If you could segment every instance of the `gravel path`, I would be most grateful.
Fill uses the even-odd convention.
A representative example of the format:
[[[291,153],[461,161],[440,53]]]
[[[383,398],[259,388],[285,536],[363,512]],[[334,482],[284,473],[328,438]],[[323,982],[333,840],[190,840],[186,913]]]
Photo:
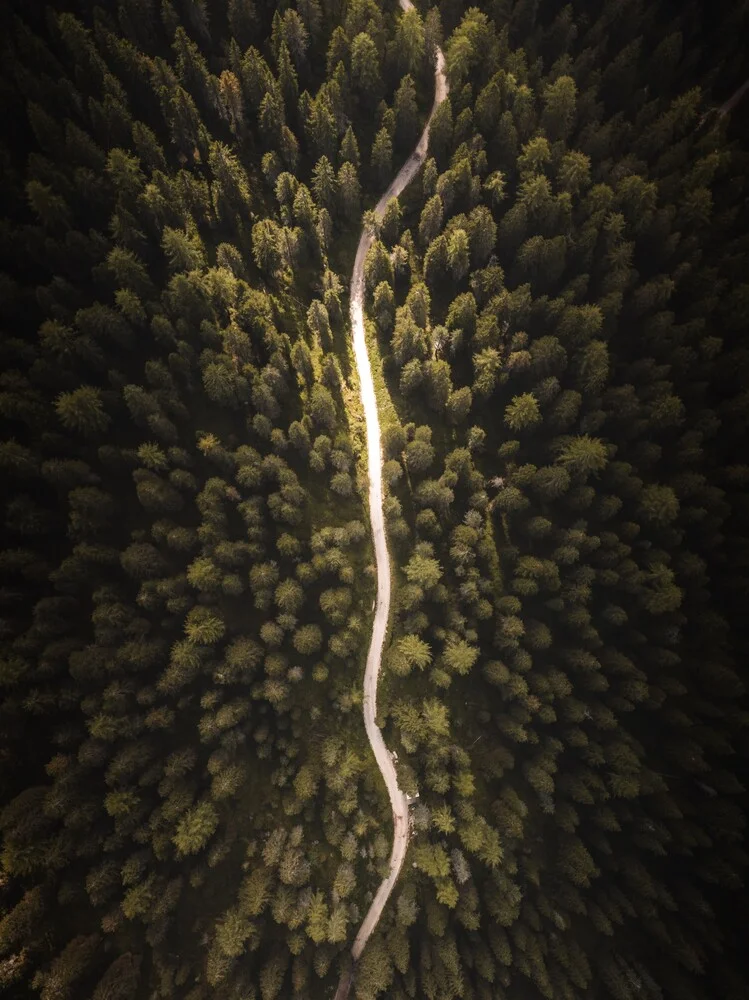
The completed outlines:
[[[390,607],[391,585],[391,570],[386,538],[383,507],[381,433],[371,367],[366,344],[364,322],[364,260],[375,238],[364,229],[358,247],[350,287],[350,311],[354,351],[365,415],[369,477],[369,506],[377,569],[377,595],[371,642],[367,658],[364,682],[363,714],[366,732],[390,796],[394,828],[389,873],[380,885],[356,936],[351,951],[354,963],[358,960],[381,915],[400,873],[407,850],[409,833],[408,798],[399,786],[394,765],[375,720],[378,678]],[[411,181],[426,158],[431,117],[448,92],[443,53],[439,48],[436,55],[434,104],[423,132],[414,150],[376,206],[375,213],[381,218],[390,199],[399,195]],[[349,993],[352,974],[346,973],[340,983],[334,1000],[345,1000]],[[398,0],[404,12],[413,8],[411,0]]]

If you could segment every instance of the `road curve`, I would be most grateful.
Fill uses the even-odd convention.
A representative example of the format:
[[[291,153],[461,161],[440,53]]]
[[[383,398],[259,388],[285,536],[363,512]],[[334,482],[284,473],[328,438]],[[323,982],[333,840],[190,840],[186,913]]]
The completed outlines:
[[[390,607],[391,573],[384,523],[382,477],[382,450],[379,420],[371,367],[366,344],[364,322],[364,264],[366,255],[374,240],[374,235],[365,229],[359,241],[350,285],[350,312],[354,352],[365,418],[369,477],[369,504],[377,573],[377,595],[371,642],[367,658],[364,681],[363,711],[366,733],[388,790],[393,813],[394,831],[389,873],[380,885],[353,943],[351,953],[354,963],[358,960],[381,915],[400,873],[407,850],[409,833],[408,799],[399,786],[394,765],[375,720],[378,678]],[[448,93],[443,52],[438,48],[436,54],[434,103],[423,132],[414,150],[375,207],[375,214],[381,219],[390,199],[399,196],[415,175],[426,158],[432,115]],[[349,993],[352,976],[350,971],[344,973],[334,1000],[345,1000]],[[404,12],[414,7],[410,0],[398,0]]]

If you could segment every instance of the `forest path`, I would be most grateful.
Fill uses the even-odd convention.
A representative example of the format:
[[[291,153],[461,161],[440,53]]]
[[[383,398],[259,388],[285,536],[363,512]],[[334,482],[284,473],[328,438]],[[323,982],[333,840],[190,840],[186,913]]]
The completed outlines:
[[[392,807],[394,830],[389,873],[380,885],[353,943],[351,953],[354,964],[358,960],[381,915],[400,873],[407,850],[409,835],[408,797],[399,786],[394,765],[376,721],[377,686],[383,646],[389,617],[391,586],[391,570],[384,523],[382,477],[382,446],[378,411],[371,366],[366,343],[364,321],[364,264],[367,253],[374,241],[374,235],[364,228],[358,246],[350,285],[350,312],[354,352],[365,416],[369,478],[369,506],[377,569],[377,593],[375,614],[364,679],[363,715],[367,735],[387,788]],[[434,103],[422,134],[413,151],[375,207],[375,215],[381,219],[390,199],[399,196],[414,177],[426,158],[431,119],[448,92],[443,52],[438,48],[436,52]],[[344,1000],[348,997],[354,970],[343,973],[334,1000]],[[410,0],[398,0],[405,12],[414,7]]]
[[[729,113],[733,110],[749,91],[749,78],[733,93],[725,103],[718,108],[718,114],[722,117]]]

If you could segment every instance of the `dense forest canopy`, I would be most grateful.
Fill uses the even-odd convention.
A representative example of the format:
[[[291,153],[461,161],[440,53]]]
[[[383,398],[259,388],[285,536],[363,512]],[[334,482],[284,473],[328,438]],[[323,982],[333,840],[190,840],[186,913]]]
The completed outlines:
[[[615,0],[498,0],[466,6],[454,0],[403,12],[393,0],[137,0],[10,3],[1,12],[5,142],[0,158],[0,511],[0,988],[10,997],[52,1000],[315,1000],[333,995],[359,923],[389,863],[391,807],[361,722],[362,680],[375,588],[362,412],[350,341],[348,284],[362,224],[376,233],[365,263],[367,331],[380,413],[394,599],[379,691],[380,721],[403,787],[418,795],[404,873],[355,971],[353,997],[495,1000],[744,1000],[747,763],[746,634],[749,467],[746,463],[749,285],[747,102],[725,116],[717,108],[742,82],[748,4]],[[380,221],[370,211],[415,145],[433,102],[435,48],[443,47],[450,93],[434,115],[425,165]]]

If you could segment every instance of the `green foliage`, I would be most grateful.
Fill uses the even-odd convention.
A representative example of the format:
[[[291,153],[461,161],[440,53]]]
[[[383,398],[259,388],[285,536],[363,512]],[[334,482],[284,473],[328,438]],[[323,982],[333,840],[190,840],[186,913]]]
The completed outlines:
[[[504,421],[512,431],[520,431],[528,429],[539,424],[542,418],[537,400],[532,393],[525,393],[512,399],[505,409]]]
[[[196,645],[214,645],[225,635],[225,624],[221,617],[205,607],[197,606],[190,611],[186,620],[184,630],[189,642]]]
[[[426,591],[437,585],[442,575],[442,570],[438,561],[426,552],[416,552],[411,558],[404,568],[404,572],[408,580]]]
[[[479,654],[479,650],[462,639],[453,639],[448,642],[443,651],[441,658],[447,668],[452,671],[459,674],[467,674],[475,664]]]
[[[71,392],[62,393],[58,398],[55,405],[57,414],[61,422],[66,429],[77,431],[85,435],[99,434],[105,431],[109,425],[110,419],[104,408],[100,390],[91,386],[84,386]]]
[[[403,635],[390,649],[387,656],[388,666],[397,674],[401,676],[407,676],[415,666],[422,671],[432,662],[432,655],[430,645],[416,635]]]
[[[373,891],[389,867],[389,809],[361,719],[361,671],[369,644],[374,575],[366,506],[365,438],[345,300],[363,212],[372,241],[365,260],[365,311],[382,431],[386,521],[394,587],[376,719],[412,802],[409,859],[356,968],[350,995],[406,997],[742,997],[746,697],[741,677],[746,541],[746,271],[745,101],[715,108],[740,83],[747,11],[627,4],[382,7],[371,0],[264,5],[246,1],[56,6],[42,17],[13,0],[4,23],[4,104],[14,141],[3,156],[2,367],[1,733],[0,982],[8,995],[113,1000],[184,995],[188,1000],[332,996]],[[435,46],[443,46],[450,92],[431,118],[427,155],[409,160],[433,101]],[[372,210],[405,160],[416,176],[377,221]]]
[[[189,809],[179,820],[173,841],[180,855],[187,855],[196,854],[204,848],[218,827],[219,817],[213,805],[206,800]]]
[[[298,653],[305,655],[310,655],[318,651],[322,645],[322,635],[320,627],[314,624],[308,624],[295,631],[293,638],[293,644]]]
[[[607,452],[605,444],[599,439],[585,435],[581,435],[567,442],[561,450],[559,457],[560,463],[571,472],[585,475],[601,473],[607,464]]]

